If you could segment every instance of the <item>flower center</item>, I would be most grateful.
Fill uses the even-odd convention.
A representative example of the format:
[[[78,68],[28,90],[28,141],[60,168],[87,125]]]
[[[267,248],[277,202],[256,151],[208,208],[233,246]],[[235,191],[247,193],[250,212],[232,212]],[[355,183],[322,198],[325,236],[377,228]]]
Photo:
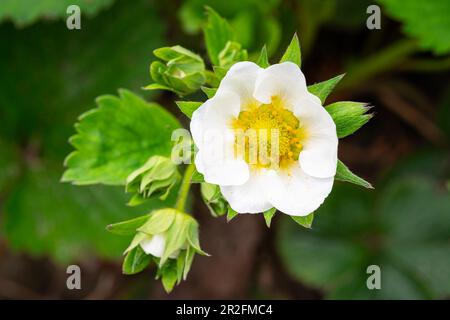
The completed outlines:
[[[245,109],[239,113],[238,117],[233,120],[232,127],[235,132],[235,152],[238,156],[242,156],[246,162],[256,169],[260,168],[285,169],[289,167],[298,160],[299,154],[302,149],[302,144],[305,134],[298,118],[289,110],[285,108],[281,100],[277,97],[272,97],[271,104],[261,104],[253,102],[247,105]]]

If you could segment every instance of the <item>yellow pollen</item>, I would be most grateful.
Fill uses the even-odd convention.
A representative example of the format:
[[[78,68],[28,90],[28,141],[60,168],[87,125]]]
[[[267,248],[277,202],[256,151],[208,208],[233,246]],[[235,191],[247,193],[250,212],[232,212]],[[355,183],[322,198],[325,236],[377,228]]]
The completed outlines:
[[[235,151],[238,156],[242,156],[253,168],[276,168],[287,169],[298,160],[299,154],[302,148],[302,142],[305,137],[305,133],[298,118],[289,110],[285,106],[284,102],[278,97],[272,97],[272,102],[269,104],[258,104],[253,101],[246,106],[232,122],[232,127],[236,132]]]

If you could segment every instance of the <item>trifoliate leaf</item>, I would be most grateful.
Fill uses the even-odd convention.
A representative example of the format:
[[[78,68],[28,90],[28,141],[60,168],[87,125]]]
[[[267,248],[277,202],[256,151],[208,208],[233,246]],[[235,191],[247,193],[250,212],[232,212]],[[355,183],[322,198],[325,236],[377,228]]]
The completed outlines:
[[[146,254],[140,246],[136,246],[135,248],[128,252],[123,262],[122,269],[123,274],[130,275],[138,273],[142,271],[151,263],[152,257]]]
[[[261,67],[264,68],[268,68],[266,67],[270,66],[268,59],[268,56],[266,46],[264,45],[260,53],[260,55],[256,63]]]
[[[127,177],[130,173],[143,165],[150,156],[157,155],[170,156],[172,146],[170,138],[173,130],[180,127],[178,121],[169,113],[154,103],[148,103],[136,95],[126,90],[120,90],[119,97],[108,95],[97,98],[98,108],[89,111],[80,117],[80,122],[76,124],[77,134],[70,139],[71,144],[75,147],[76,151],[72,152],[66,159],[65,163],[67,169],[63,176],[62,181],[81,185],[99,183],[111,185],[123,185]]]
[[[298,65],[299,66],[301,66],[301,55],[300,44],[296,33],[294,35],[290,43],[285,52],[280,60],[280,63],[288,61],[292,62]]]
[[[63,18],[68,17],[67,8],[71,5],[76,5],[80,7],[81,14],[91,16],[95,15],[100,10],[106,8],[112,4],[114,0],[53,0],[39,1],[37,2],[33,0],[2,0],[0,4],[0,22],[5,19],[9,19],[13,20],[15,24],[22,27],[32,23],[40,18],[50,19]]]
[[[297,223],[302,226],[306,228],[311,228],[313,221],[314,217],[314,213],[312,213],[306,216],[291,216],[292,219]]]
[[[234,36],[231,28],[227,21],[223,18],[210,7],[206,7],[206,12],[208,17],[206,26],[203,29],[207,51],[212,64],[217,66],[220,65],[219,56],[221,52],[225,47],[229,41],[234,41]]]
[[[335,178],[337,180],[348,182],[365,187],[366,188],[373,189],[373,187],[370,183],[359,177],[350,171],[350,170],[342,161],[338,160],[336,173]]]
[[[365,103],[345,101],[341,101],[326,106],[326,110],[331,116],[336,125],[336,129],[338,138],[343,138],[355,132],[370,120],[374,115],[365,113],[370,109]]]
[[[342,74],[335,77],[325,81],[308,86],[308,91],[316,96],[321,100],[323,106],[325,103],[326,99],[331,92],[332,92],[335,87],[345,75],[346,74]]]
[[[270,228],[271,222],[271,221],[277,210],[276,209],[275,207],[264,212],[263,214],[267,227]]]
[[[237,212],[231,208],[232,207],[228,205],[227,212],[227,222],[231,221],[234,218],[238,215],[238,212]]]
[[[147,214],[145,215],[128,220],[120,222],[107,225],[106,229],[110,232],[119,235],[133,235],[135,234],[137,229],[143,225],[149,219],[149,215]]]
[[[176,101],[176,103],[180,110],[189,118],[191,118],[194,111],[198,109],[203,103],[204,102],[185,101]]]
[[[122,188],[99,186],[86,186],[81,188],[67,184],[61,184],[58,180],[60,172],[52,170],[50,164],[43,167],[39,167],[26,171],[20,181],[11,191],[2,211],[3,215],[2,232],[13,250],[19,250],[34,256],[51,256],[56,262],[67,263],[90,257],[94,255],[110,260],[120,258],[131,239],[127,236],[120,237],[106,231],[104,227],[113,222],[121,221],[139,216],[144,212],[163,207],[172,206],[175,202],[175,198],[165,202],[155,199],[150,199],[143,209],[131,208],[125,205],[127,198]]]
[[[433,50],[436,54],[444,54],[450,52],[450,34],[446,31],[450,29],[450,17],[448,13],[450,12],[450,2],[446,0],[436,0],[432,1],[412,0],[405,1],[387,0],[379,0],[388,14],[399,20],[403,23],[403,31],[410,36],[418,39],[421,46],[425,49]]]

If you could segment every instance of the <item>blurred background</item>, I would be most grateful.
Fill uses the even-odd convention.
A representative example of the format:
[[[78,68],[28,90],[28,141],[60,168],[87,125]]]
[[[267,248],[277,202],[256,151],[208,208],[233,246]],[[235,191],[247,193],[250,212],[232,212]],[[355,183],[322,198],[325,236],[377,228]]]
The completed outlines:
[[[61,299],[233,298],[296,299],[427,299],[450,298],[450,162],[449,158],[450,114],[450,1],[342,0],[213,0],[162,1],[140,0],[1,0],[0,8],[0,298]],[[128,208],[122,188],[96,186],[78,187],[60,183],[64,158],[72,149],[68,142],[78,115],[95,106],[94,97],[104,94],[116,94],[118,88],[126,88],[160,104],[175,113],[185,125],[186,120],[174,105],[171,93],[149,93],[140,89],[151,80],[148,71],[153,49],[178,43],[206,57],[201,31],[206,3],[231,21],[241,42],[255,58],[262,46],[267,44],[272,63],[277,61],[294,33],[298,33],[302,47],[303,67],[309,85],[346,72],[346,76],[327,102],[350,100],[367,102],[374,106],[375,117],[356,134],[340,141],[339,157],[356,173],[372,183],[376,189],[368,190],[337,182],[331,195],[317,212],[312,230],[303,229],[281,213],[276,215],[271,228],[267,229],[262,216],[242,215],[227,223],[225,217],[213,218],[201,201],[198,188],[194,188],[192,212],[199,219],[202,245],[213,257],[197,256],[188,279],[166,295],[151,268],[136,276],[121,276],[121,253],[130,240],[106,232],[105,225],[145,213],[142,208]],[[67,290],[66,269],[69,264],[78,264],[82,271],[82,290]],[[66,7],[77,3],[82,11],[81,30],[67,30],[66,25]],[[382,17],[380,30],[368,30],[366,8],[371,4],[380,5]],[[367,267],[374,264],[381,268],[381,290],[367,290]],[[155,201],[149,205],[156,208],[165,204]]]

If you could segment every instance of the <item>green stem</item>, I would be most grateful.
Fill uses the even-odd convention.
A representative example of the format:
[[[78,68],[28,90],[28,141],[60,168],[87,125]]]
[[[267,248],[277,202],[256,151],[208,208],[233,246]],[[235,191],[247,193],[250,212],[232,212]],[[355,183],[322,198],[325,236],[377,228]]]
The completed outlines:
[[[415,40],[406,39],[398,42],[369,57],[354,65],[349,71],[339,86],[340,89],[347,89],[359,84],[372,77],[385,71],[395,67],[403,62],[409,55],[417,50],[417,44]]]
[[[191,180],[192,176],[195,171],[195,165],[192,163],[187,166],[187,167],[184,173],[183,179],[179,190],[178,197],[176,202],[175,209],[184,212],[185,206],[189,192],[191,184]]]

